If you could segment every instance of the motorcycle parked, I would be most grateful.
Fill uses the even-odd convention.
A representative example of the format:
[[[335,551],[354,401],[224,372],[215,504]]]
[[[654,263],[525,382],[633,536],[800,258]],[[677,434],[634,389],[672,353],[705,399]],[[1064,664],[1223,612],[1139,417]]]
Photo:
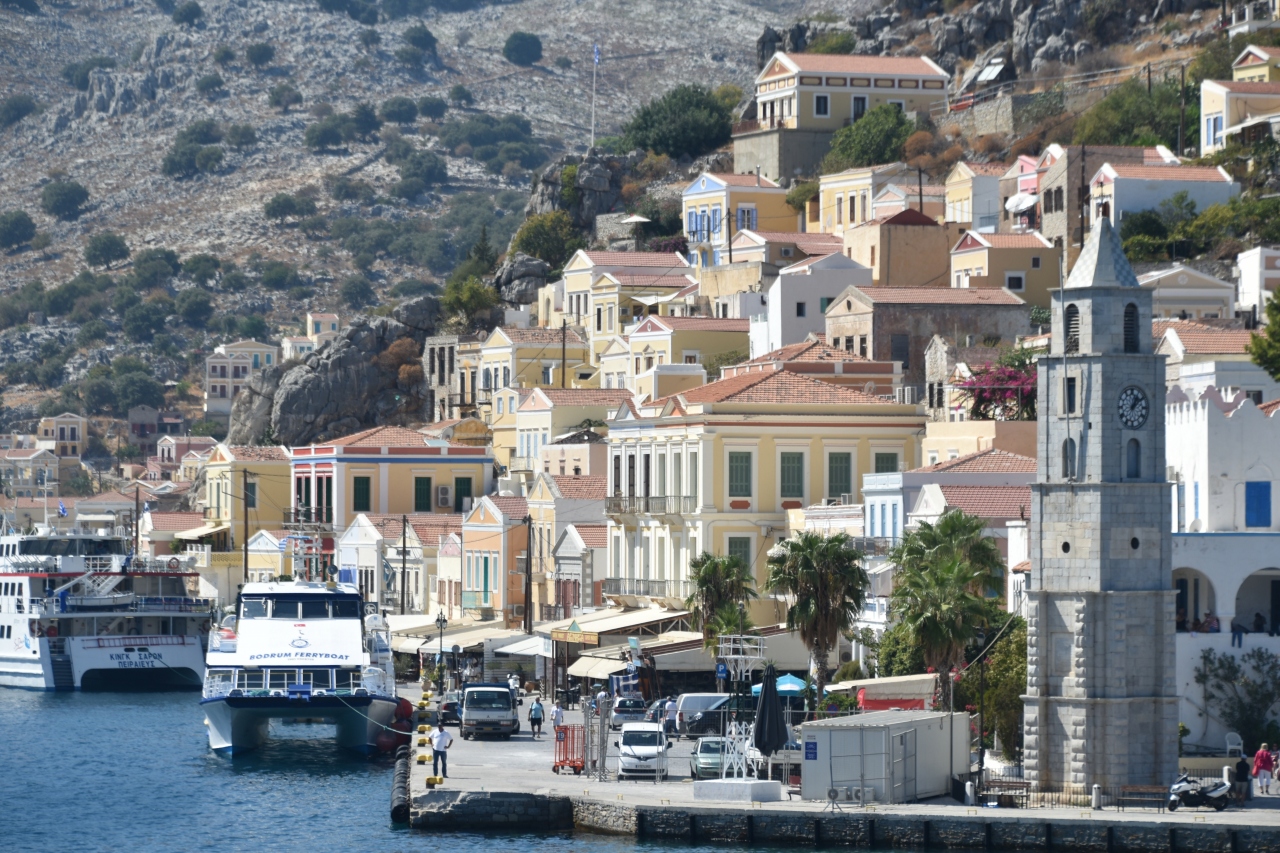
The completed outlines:
[[[1218,811],[1224,810],[1230,802],[1230,785],[1220,780],[1207,784],[1192,781],[1187,774],[1183,774],[1170,788],[1167,808],[1171,813],[1181,806],[1194,807],[1211,807]]]

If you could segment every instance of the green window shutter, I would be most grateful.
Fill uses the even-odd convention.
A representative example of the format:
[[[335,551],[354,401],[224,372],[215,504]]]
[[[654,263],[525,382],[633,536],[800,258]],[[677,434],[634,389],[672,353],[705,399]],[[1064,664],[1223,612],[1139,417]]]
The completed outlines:
[[[898,472],[898,458],[896,453],[876,453],[874,458],[875,460],[875,473],[894,473]]]
[[[358,512],[370,512],[370,507],[371,481],[369,477],[353,477],[353,498],[352,503],[353,511]]]
[[[847,452],[829,453],[828,460],[828,498],[838,499],[844,494],[849,494],[853,493],[852,482],[852,468],[851,453]]]
[[[751,541],[750,537],[729,537],[727,541],[728,547],[728,556],[737,558],[743,562],[746,566],[751,566]]]
[[[729,497],[752,497],[752,454],[748,452],[729,452]]]
[[[244,482],[245,502],[245,508],[249,509],[253,509],[257,508],[257,483]]]
[[[781,498],[802,498],[804,494],[804,478],[803,474],[804,460],[804,453],[794,452],[785,452],[780,454],[780,478]]]
[[[432,479],[428,477],[415,477],[414,482],[414,511],[420,513],[432,511]]]

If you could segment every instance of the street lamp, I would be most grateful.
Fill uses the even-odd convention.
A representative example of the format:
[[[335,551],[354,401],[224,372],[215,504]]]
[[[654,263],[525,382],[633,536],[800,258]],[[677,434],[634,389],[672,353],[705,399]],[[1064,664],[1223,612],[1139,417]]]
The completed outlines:
[[[439,630],[440,641],[437,668],[439,675],[437,682],[438,691],[443,695],[444,690],[443,675],[440,671],[443,665],[444,658],[443,633],[448,625],[448,621],[442,609],[434,622]]]
[[[986,636],[984,631],[980,630],[975,634],[975,639],[979,652],[980,683],[979,688],[979,743],[978,758],[979,780],[985,766],[985,668]]]

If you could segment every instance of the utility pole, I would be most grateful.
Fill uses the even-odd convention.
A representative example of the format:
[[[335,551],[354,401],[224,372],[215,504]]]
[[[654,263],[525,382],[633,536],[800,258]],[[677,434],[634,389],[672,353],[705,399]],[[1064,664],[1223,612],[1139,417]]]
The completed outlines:
[[[590,139],[590,147],[594,148],[595,119],[596,107],[596,86],[598,67],[600,60],[600,50],[598,44],[593,46],[593,67],[592,90],[591,124]]]
[[[567,316],[562,319],[562,327],[561,342],[562,348],[560,373],[561,371],[561,388],[566,388],[567,364]]]
[[[533,621],[532,616],[532,575],[531,566],[533,539],[531,515],[526,515],[522,520],[526,528],[526,550],[524,596],[524,629],[526,634],[532,634]]]
[[[400,614],[403,615],[407,613],[406,605],[407,595],[407,515],[402,514],[402,532],[400,552],[401,559],[400,598]]]
[[[135,485],[135,511],[133,521],[133,552],[136,559],[139,549],[139,523],[141,507],[140,494],[140,485]],[[46,503],[46,523],[47,521],[47,501]]]
[[[248,563],[248,495],[247,487],[248,483],[248,471],[246,467],[242,472],[242,487],[241,491],[242,503],[242,568],[243,574],[242,583],[246,584],[249,582]]]
[[[1185,72],[1186,68],[1185,64],[1180,67],[1180,111],[1178,137],[1178,149],[1176,153],[1179,157],[1183,156],[1185,149],[1185,135],[1186,91]]]
[[[923,172],[922,168],[917,167],[918,187],[918,203],[919,211],[923,214],[923,185],[922,180]]]
[[[1152,81],[1151,64],[1149,61],[1146,65],[1147,90],[1149,97],[1152,92]]]

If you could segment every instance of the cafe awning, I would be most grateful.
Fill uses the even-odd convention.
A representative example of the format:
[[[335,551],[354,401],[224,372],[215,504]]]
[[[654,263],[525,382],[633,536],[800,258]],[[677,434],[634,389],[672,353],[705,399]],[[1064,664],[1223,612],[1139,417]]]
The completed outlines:
[[[583,656],[568,668],[568,674],[577,677],[591,679],[602,680],[615,673],[626,669],[627,662],[617,658],[602,658],[587,656]]]
[[[473,628],[453,635],[446,633],[443,639],[444,652],[450,652],[455,644],[462,650],[467,650],[482,646],[488,641],[505,641],[525,636],[522,631],[494,625],[493,626]],[[439,653],[441,644],[439,636],[428,636],[419,647],[420,652],[433,655]]]
[[[552,645],[548,637],[531,636],[493,650],[497,653],[511,655],[552,657]]]
[[[229,524],[207,524],[200,527],[177,532],[174,538],[186,541],[194,541],[229,530]]]
[[[1038,200],[1038,196],[1033,193],[1017,193],[1009,198],[1005,205],[1005,209],[1011,213],[1020,213],[1034,206]]]
[[[424,640],[419,637],[393,637],[391,641],[391,647],[394,652],[410,654],[416,654],[420,646],[423,644]]]

